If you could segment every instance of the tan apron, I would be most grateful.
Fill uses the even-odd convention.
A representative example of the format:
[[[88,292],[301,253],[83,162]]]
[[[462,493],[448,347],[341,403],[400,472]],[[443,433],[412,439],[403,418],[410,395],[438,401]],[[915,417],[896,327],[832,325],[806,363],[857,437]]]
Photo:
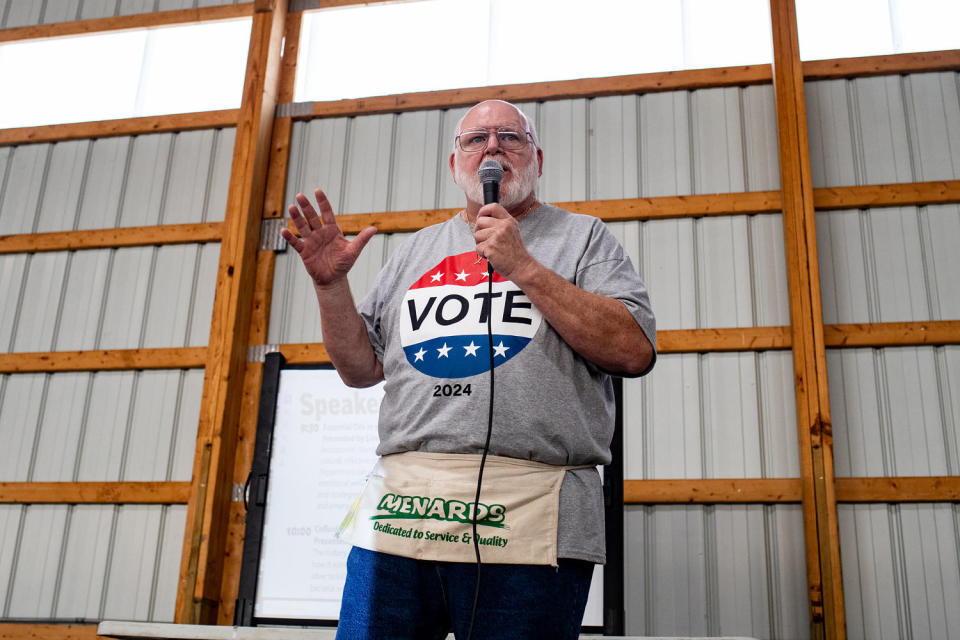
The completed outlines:
[[[364,489],[338,531],[340,538],[362,548],[417,559],[460,562],[475,562],[472,522],[480,455],[406,452],[382,457],[375,466]],[[477,529],[481,558],[484,563],[557,565],[557,530],[560,488],[566,471],[594,466],[556,466],[530,461],[488,455],[484,470]]]

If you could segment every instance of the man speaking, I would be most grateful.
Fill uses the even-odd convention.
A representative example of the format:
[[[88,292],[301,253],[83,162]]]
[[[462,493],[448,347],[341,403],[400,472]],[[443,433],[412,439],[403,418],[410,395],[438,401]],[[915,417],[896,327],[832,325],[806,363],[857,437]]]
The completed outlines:
[[[345,639],[441,639],[452,629],[458,639],[578,638],[594,564],[605,562],[602,484],[595,466],[609,462],[615,410],[611,375],[644,376],[655,362],[655,321],[644,285],[618,242],[599,219],[573,214],[539,201],[534,191],[544,163],[534,127],[519,109],[504,101],[485,101],[469,110],[458,125],[449,162],[454,181],[465,192],[466,206],[454,217],[413,234],[382,269],[371,293],[356,307],[346,276],[376,229],[368,226],[351,241],[340,232],[325,194],[316,190],[317,211],[301,193],[289,213],[301,237],[284,230],[284,238],[298,252],[316,288],[325,347],[345,384],[362,388],[386,380],[379,421],[379,461],[342,530],[352,544],[337,637]],[[485,192],[478,172],[482,164],[499,178],[499,203]],[[479,591],[474,553],[482,554]],[[483,462],[480,498],[474,496]]]

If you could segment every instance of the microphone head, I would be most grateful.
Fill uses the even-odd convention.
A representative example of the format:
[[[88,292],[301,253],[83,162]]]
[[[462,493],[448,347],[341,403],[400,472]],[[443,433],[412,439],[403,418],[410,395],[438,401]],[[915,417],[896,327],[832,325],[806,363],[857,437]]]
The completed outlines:
[[[486,158],[481,164],[478,170],[478,177],[482,183],[492,183],[499,184],[502,180],[504,173],[503,168],[499,162],[491,158]]]

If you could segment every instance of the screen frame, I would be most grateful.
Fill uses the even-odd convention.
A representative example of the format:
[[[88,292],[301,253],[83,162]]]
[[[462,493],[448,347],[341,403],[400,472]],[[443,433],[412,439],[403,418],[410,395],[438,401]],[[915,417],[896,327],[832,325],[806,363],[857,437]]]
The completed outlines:
[[[265,356],[261,386],[256,434],[251,468],[243,489],[243,503],[246,509],[246,525],[241,563],[241,570],[233,624],[237,626],[283,625],[333,627],[339,622],[335,619],[278,618],[258,617],[254,615],[263,540],[273,438],[276,419],[277,399],[281,375],[284,370],[300,369],[317,370],[334,368],[329,364],[288,364],[280,352],[272,352]],[[623,501],[623,380],[614,376],[613,383],[616,410],[614,435],[611,445],[612,462],[603,468],[603,486],[607,561],[603,568],[603,626],[582,626],[582,632],[623,635],[625,623],[624,596],[624,524]]]

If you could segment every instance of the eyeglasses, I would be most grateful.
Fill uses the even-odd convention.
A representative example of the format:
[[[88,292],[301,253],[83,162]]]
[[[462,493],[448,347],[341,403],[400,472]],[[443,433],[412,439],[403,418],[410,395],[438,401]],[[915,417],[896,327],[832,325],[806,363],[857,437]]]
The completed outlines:
[[[461,132],[455,139],[460,149],[465,152],[479,152],[486,149],[490,135],[490,131],[480,129]],[[530,132],[520,133],[514,131],[501,129],[496,131],[499,148],[510,151],[517,151],[523,149],[532,138]]]

